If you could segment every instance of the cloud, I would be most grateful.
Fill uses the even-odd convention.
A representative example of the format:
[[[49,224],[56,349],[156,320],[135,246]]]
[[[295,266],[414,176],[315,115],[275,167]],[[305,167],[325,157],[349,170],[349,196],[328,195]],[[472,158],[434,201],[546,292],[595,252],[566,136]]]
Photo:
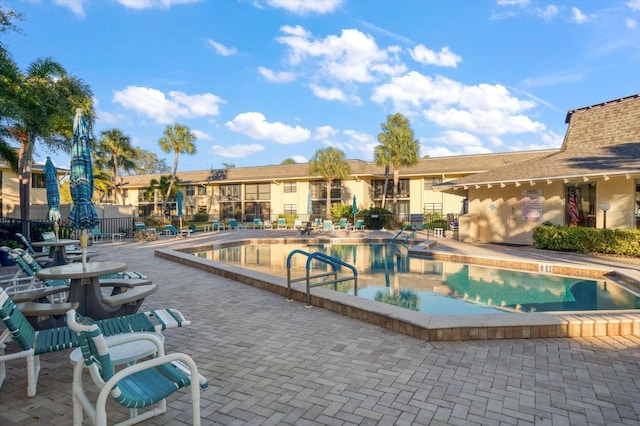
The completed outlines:
[[[174,5],[186,4],[193,3],[197,3],[202,0],[117,0],[121,5],[127,8],[136,9],[140,10],[145,9],[157,8],[168,9]]]
[[[432,139],[436,142],[444,143],[451,146],[465,147],[474,146],[482,146],[483,142],[476,136],[470,133],[462,131],[452,130],[449,130],[441,132],[440,136]]]
[[[243,158],[248,156],[265,150],[264,146],[257,144],[237,144],[228,146],[214,145],[210,148],[212,154],[227,158]]]
[[[313,139],[318,140],[322,140],[330,138],[336,136],[339,132],[339,130],[327,125],[323,126],[320,126],[315,129],[316,133],[313,138]]]
[[[429,49],[421,44],[412,49],[408,49],[411,56],[415,61],[423,64],[457,68],[458,62],[462,62],[462,58],[460,56],[453,53],[446,46],[441,49],[439,53]]]
[[[80,17],[84,17],[85,15],[84,6],[85,0],[55,0],[55,4],[65,7],[69,8],[74,14]]]
[[[297,163],[307,163],[308,161],[309,160],[305,157],[301,155],[294,155],[290,157]]]
[[[519,6],[524,7],[529,5],[530,4],[530,0],[497,0],[496,2],[498,6]]]
[[[267,0],[266,3],[271,7],[284,9],[290,12],[300,15],[306,15],[314,13],[319,14],[325,14],[333,12],[343,3],[343,0],[311,0],[313,1],[305,0]]]
[[[248,112],[237,115],[232,121],[228,121],[225,125],[231,131],[248,136],[254,139],[263,140],[272,140],[278,143],[287,144],[302,142],[310,139],[311,135],[310,131],[299,126],[294,127],[278,122],[270,123],[266,121],[266,117],[262,114],[257,112]]]
[[[636,29],[638,26],[638,24],[636,20],[631,18],[627,18],[625,22],[626,27],[629,29]]]
[[[293,72],[275,72],[267,68],[263,67],[259,67],[258,70],[261,75],[268,81],[276,83],[286,83],[294,81],[296,78],[296,74]]]
[[[536,9],[536,13],[540,16],[546,21],[548,21],[558,15],[559,11],[558,7],[554,5],[548,5],[546,8],[542,9]]]
[[[626,5],[633,11],[640,11],[640,0],[630,0],[626,2]]]
[[[199,140],[209,140],[209,141],[213,140],[213,137],[210,135],[202,131],[196,129],[191,131],[196,137]]]
[[[214,49],[219,55],[227,57],[228,56],[232,56],[236,54],[237,50],[234,48],[229,48],[220,43],[215,41],[211,39],[207,39],[207,43],[214,48]]]
[[[346,95],[341,89],[334,87],[329,88],[321,87],[312,83],[309,87],[310,87],[314,95],[319,98],[331,101],[351,102],[356,105],[361,105],[361,100],[356,96]]]
[[[569,70],[565,71],[560,71],[554,74],[549,74],[536,77],[531,77],[524,80],[519,84],[523,87],[532,88],[547,87],[561,85],[568,83],[575,83],[584,81],[585,77],[585,72],[581,70]]]
[[[596,16],[592,15],[585,15],[581,10],[576,7],[572,7],[571,10],[572,16],[572,20],[574,23],[581,24],[590,22]]]
[[[113,102],[121,104],[125,108],[146,116],[161,124],[169,124],[181,119],[190,119],[208,116],[215,116],[219,114],[219,105],[226,103],[222,98],[209,93],[194,95],[190,95],[177,91],[170,91],[167,96],[157,89],[133,86],[128,86],[127,88],[114,93]]]

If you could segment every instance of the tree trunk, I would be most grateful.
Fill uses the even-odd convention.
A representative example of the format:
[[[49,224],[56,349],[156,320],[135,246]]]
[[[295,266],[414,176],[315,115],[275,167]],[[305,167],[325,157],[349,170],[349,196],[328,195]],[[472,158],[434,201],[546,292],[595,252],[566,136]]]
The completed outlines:
[[[29,222],[28,222],[30,215],[30,192],[31,172],[33,145],[34,144],[31,140],[31,136],[28,134],[24,137],[27,139],[21,141],[19,152],[18,171],[20,206],[20,216],[22,224],[21,233],[29,240],[31,239]]]
[[[399,168],[395,167],[393,171],[393,214],[396,215],[398,214],[397,197],[398,193],[399,173]]]
[[[385,179],[383,189],[381,208],[385,208],[386,202],[386,196],[388,187],[389,175],[389,165],[385,166]]]
[[[331,191],[332,183],[333,179],[327,179],[326,183],[327,187],[326,194],[326,212],[325,219],[331,219],[330,213],[331,205]]]

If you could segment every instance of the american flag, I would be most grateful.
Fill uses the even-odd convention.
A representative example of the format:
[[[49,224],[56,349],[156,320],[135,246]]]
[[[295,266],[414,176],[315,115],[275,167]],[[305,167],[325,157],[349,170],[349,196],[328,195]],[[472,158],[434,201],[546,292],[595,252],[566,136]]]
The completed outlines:
[[[577,199],[576,195],[575,188],[570,188],[568,195],[568,205],[570,220],[569,226],[573,227],[578,226],[579,220],[579,212]]]

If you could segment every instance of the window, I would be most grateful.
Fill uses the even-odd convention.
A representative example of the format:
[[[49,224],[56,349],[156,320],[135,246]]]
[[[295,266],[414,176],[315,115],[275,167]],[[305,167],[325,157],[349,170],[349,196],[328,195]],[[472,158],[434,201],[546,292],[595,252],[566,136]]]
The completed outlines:
[[[424,214],[438,214],[442,215],[443,213],[443,204],[441,203],[425,203],[424,206]]]
[[[186,196],[194,196],[195,194],[195,186],[187,186],[186,189]]]
[[[326,181],[317,181],[310,183],[312,195],[312,199],[326,199]],[[341,198],[341,189],[342,187],[341,180],[337,179],[332,182],[331,195],[331,201],[339,202]]]
[[[199,196],[206,196],[207,194],[207,187],[205,186],[200,185],[199,187],[198,185],[198,190],[197,192]]]
[[[46,182],[45,175],[43,174],[32,174],[31,179],[31,187],[34,188],[46,188]]]
[[[241,186],[238,184],[235,185],[224,185],[220,186],[220,201],[241,201]]]
[[[270,183],[261,183],[259,184],[245,184],[245,200],[270,200]]]
[[[285,182],[284,185],[284,193],[296,193],[297,191],[297,182]]]
[[[295,204],[284,204],[284,214],[288,214],[295,215],[297,214],[297,205]]]
[[[431,190],[433,186],[434,185],[441,184],[443,181],[442,177],[434,177],[430,178],[425,178],[424,181],[424,190]]]
[[[198,213],[202,214],[206,214],[207,212],[207,206],[199,206],[198,209]]]
[[[410,197],[409,186],[409,179],[400,179],[398,183],[398,187],[397,196],[401,198],[406,198]],[[384,186],[385,180],[374,180],[372,184],[374,192],[374,198],[382,198],[384,191]],[[390,179],[388,183],[386,197],[388,198],[392,198],[394,194],[393,187],[393,181]]]

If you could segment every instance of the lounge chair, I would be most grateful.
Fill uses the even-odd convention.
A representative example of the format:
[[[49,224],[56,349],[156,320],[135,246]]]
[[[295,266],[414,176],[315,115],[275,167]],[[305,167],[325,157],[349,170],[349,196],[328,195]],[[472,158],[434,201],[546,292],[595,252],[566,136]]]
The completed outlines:
[[[288,228],[286,220],[286,218],[279,218],[278,220],[277,229],[286,229]]]
[[[263,229],[273,229],[273,225],[271,220],[270,219],[266,219],[263,224]]]
[[[232,229],[239,230],[237,221],[235,218],[231,218],[229,219],[228,220],[228,229]]]
[[[148,230],[146,224],[143,222],[134,222],[134,226],[136,231],[146,231]]]
[[[295,218],[293,227],[295,228],[293,229],[299,229],[303,227],[303,224],[301,219],[299,218]]]
[[[48,261],[49,259],[49,254],[47,250],[47,252],[41,251],[37,252],[33,247],[31,244],[24,235],[20,233],[16,233],[15,235],[21,240],[24,245],[26,249],[31,255],[33,257],[36,259],[40,259],[44,261]]]
[[[363,219],[358,219],[354,225],[353,228],[355,230],[360,230],[364,231],[365,227],[365,224]]]
[[[35,396],[40,366],[39,355],[79,346],[79,338],[67,327],[60,327],[36,331],[27,320],[24,314],[4,290],[0,288],[0,316],[6,328],[0,336],[0,388],[6,377],[5,362],[14,359],[25,358],[27,362],[27,392],[29,397]],[[102,320],[95,322],[105,335],[113,335],[137,332],[154,332],[159,333],[168,328],[189,326],[191,322],[186,320],[180,311],[172,309],[159,309],[151,311]],[[19,351],[6,354],[5,349],[10,341],[15,341],[20,347]]]
[[[260,218],[254,218],[253,223],[253,229],[263,229],[263,223]]]
[[[225,225],[217,220],[213,220],[212,225],[212,230],[215,231],[223,230],[225,229]]]
[[[173,225],[171,224],[166,224],[164,227],[166,236],[167,235],[184,236],[188,237],[192,234],[190,229],[179,229]]]
[[[116,239],[122,242],[122,237],[126,235],[124,233],[106,232],[101,232],[97,226],[89,231],[89,236],[92,243],[97,242],[111,240],[112,243],[115,243]]]
[[[337,225],[336,223],[335,229],[340,230],[348,230],[348,222],[346,218],[341,218],[338,223]]]
[[[335,229],[335,227],[331,220],[324,220],[322,230],[325,232],[329,232],[333,234]]]
[[[85,325],[77,321],[74,310],[67,314],[67,326],[79,336],[81,344],[83,360],[75,363],[72,388],[74,424],[82,424],[85,411],[91,418],[91,423],[100,426],[106,426],[108,413],[107,406],[110,396],[123,407],[134,408],[129,419],[122,424],[134,424],[164,413],[166,409],[166,398],[183,387],[190,389],[192,409],[192,424],[200,425],[200,389],[209,386],[205,378],[198,374],[197,366],[191,357],[182,353],[173,353],[165,355],[162,340],[152,334],[132,334],[120,337],[118,346],[127,345],[134,348],[145,340],[155,343],[156,356],[151,359],[137,362],[116,372],[110,354],[110,346],[98,325],[94,324]],[[90,370],[92,381],[99,391],[97,397],[93,386],[87,394],[83,387],[83,371],[86,368]],[[138,414],[138,409],[153,406],[157,407]],[[91,401],[95,397],[95,404]]]

